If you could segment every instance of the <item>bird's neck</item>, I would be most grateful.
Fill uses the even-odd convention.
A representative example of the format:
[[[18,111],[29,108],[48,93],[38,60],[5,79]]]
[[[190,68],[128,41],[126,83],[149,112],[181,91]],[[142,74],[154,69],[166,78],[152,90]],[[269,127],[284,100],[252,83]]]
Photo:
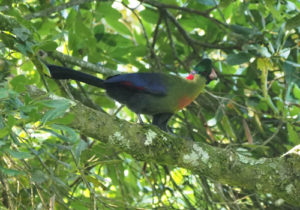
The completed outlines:
[[[188,91],[189,89],[188,95],[193,98],[198,96],[205,87],[206,79],[203,77],[197,74],[195,74],[193,78],[194,79],[187,79],[186,81],[188,82],[187,87]]]
[[[191,74],[186,78],[188,82],[197,86],[201,86],[199,87],[204,88],[205,84],[205,78],[201,76],[198,74],[197,74],[190,76]]]

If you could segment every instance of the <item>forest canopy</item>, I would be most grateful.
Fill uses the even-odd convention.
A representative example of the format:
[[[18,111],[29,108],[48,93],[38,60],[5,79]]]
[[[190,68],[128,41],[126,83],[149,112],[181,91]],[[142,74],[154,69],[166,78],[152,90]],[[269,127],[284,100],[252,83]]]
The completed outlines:
[[[68,0],[29,0],[0,0],[0,203],[0,208],[17,209],[147,209],[155,208],[180,209],[295,209],[300,206],[300,156],[300,4],[298,0],[279,1],[261,0],[225,1],[213,0],[163,0],[159,1],[145,0]],[[165,132],[150,124],[151,116],[142,115],[143,124],[139,123],[137,115],[126,107],[108,97],[102,89],[74,81],[57,81],[50,78],[49,70],[45,64],[64,66],[102,78],[124,73],[143,72],[160,72],[186,77],[197,63],[204,58],[211,59],[218,76],[193,103],[173,116],[169,123],[172,133]]]

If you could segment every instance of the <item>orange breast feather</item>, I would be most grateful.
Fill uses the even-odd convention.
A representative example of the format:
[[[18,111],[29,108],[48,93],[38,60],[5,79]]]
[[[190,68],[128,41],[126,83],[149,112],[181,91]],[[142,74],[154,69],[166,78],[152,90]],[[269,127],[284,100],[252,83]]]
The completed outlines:
[[[178,107],[179,110],[182,109],[191,103],[194,99],[194,98],[189,97],[185,96],[179,100]]]

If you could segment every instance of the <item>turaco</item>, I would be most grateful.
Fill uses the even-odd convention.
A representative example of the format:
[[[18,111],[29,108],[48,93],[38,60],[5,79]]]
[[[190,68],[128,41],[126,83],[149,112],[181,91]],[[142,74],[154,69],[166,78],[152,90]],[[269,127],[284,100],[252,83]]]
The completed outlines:
[[[152,123],[167,132],[167,125],[168,121],[174,113],[182,109],[193,101],[203,90],[206,84],[208,84],[211,80],[216,79],[217,75],[210,59],[203,59],[194,69],[187,78],[182,78],[177,76],[164,73],[137,73],[121,74],[110,77],[105,80],[100,79],[94,76],[67,68],[54,65],[47,65],[50,71],[52,79],[71,79],[89,84],[106,90],[107,95],[119,102],[125,105],[134,112],[138,114],[147,114],[153,116]]]

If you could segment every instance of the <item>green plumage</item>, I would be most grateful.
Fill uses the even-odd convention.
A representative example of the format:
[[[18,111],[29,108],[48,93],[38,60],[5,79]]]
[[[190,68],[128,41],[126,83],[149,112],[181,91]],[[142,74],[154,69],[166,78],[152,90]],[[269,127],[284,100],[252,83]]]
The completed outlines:
[[[153,116],[153,123],[162,129],[167,131],[167,123],[169,119],[174,113],[188,105],[201,93],[205,86],[212,79],[212,72],[214,72],[211,61],[208,59],[203,59],[196,67],[194,71],[190,74],[188,78],[183,78],[173,75],[162,73],[142,73],[122,74],[111,77],[106,80],[102,80],[94,76],[63,67],[52,65],[47,65],[50,71],[52,78],[57,79],[72,79],[105,89],[109,96],[119,102],[124,104],[137,114],[147,114]]]
[[[167,94],[164,96],[150,94],[146,94],[142,92],[136,94],[132,97],[135,97],[135,104],[130,104],[132,103],[127,104],[129,108],[138,113],[142,113],[146,114],[153,115],[161,113],[174,113],[183,108],[189,104],[201,93],[205,86],[205,78],[198,76],[200,75],[195,75],[194,80],[188,80],[184,78],[178,77],[174,75],[162,74],[161,77],[164,82],[166,89]]]

